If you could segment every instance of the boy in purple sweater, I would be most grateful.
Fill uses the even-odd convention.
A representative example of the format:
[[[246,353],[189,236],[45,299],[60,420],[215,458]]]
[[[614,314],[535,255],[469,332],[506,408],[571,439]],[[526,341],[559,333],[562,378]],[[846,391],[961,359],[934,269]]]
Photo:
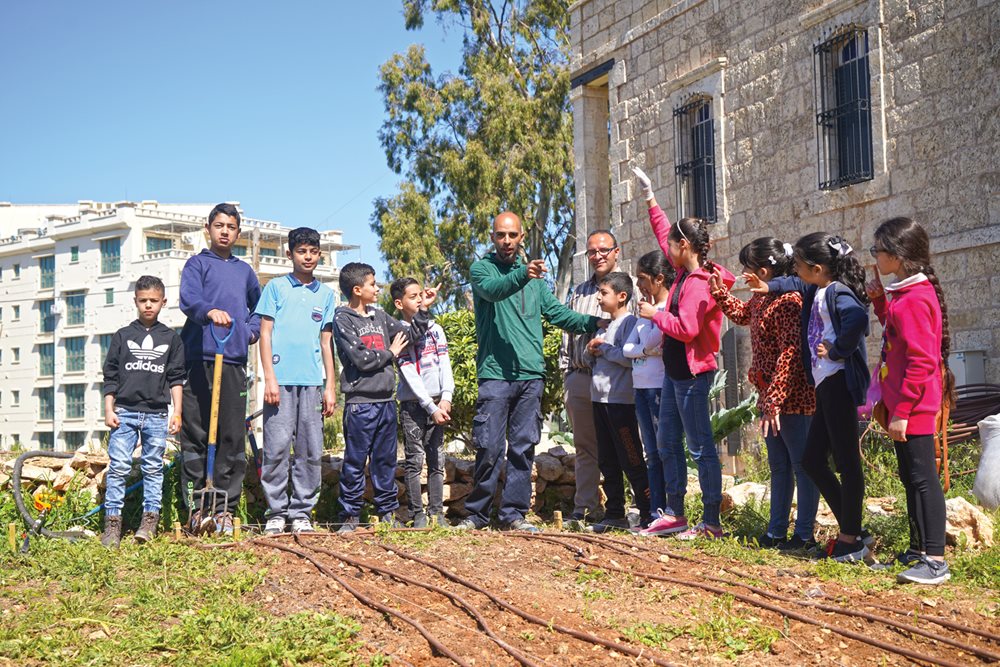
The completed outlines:
[[[245,442],[246,366],[249,345],[257,341],[260,329],[259,318],[252,315],[261,293],[258,279],[249,265],[231,254],[240,232],[240,215],[235,206],[224,203],[213,207],[206,226],[210,239],[210,248],[188,259],[181,274],[180,308],[188,318],[181,332],[188,369],[188,379],[183,391],[183,413],[185,417],[181,434],[182,465],[181,470],[182,499],[190,511],[194,492],[204,488],[215,351],[216,347],[209,325],[214,324],[218,337],[225,336],[229,327],[235,328],[224,349],[214,479],[214,486],[228,493],[228,508],[220,508],[215,518],[217,532],[232,534],[232,514],[239,504],[246,466]],[[201,517],[192,516],[192,526],[200,525]]]

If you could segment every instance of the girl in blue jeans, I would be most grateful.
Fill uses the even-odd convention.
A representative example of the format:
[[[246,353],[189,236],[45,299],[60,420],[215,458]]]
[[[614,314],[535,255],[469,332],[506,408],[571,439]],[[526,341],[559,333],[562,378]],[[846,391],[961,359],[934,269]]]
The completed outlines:
[[[660,516],[642,533],[649,535],[679,533],[678,539],[712,538],[721,537],[723,533],[720,522],[721,490],[721,466],[711,426],[708,395],[717,367],[716,355],[719,349],[723,313],[709,294],[708,283],[713,273],[713,264],[706,259],[710,246],[707,221],[695,218],[684,218],[672,225],[656,202],[650,179],[639,169],[634,169],[647,203],[651,226],[661,248],[677,274],[669,290],[666,308],[659,312],[653,304],[642,303],[639,315],[650,320],[664,333],[662,355],[665,370],[659,419],[658,447],[665,470],[666,506]],[[703,506],[702,522],[690,529],[684,512],[687,478],[686,458],[684,449],[685,435],[688,450],[697,466]],[[724,284],[732,285],[735,280],[732,274],[720,267],[719,274]],[[666,461],[662,459],[662,451],[667,451]]]
[[[749,326],[752,355],[748,378],[758,393],[757,408],[765,442],[771,478],[770,519],[765,534],[757,538],[759,546],[790,551],[804,550],[815,546],[813,530],[819,497],[818,490],[802,467],[811,417],[815,410],[815,391],[806,379],[801,356],[799,327],[803,299],[797,291],[780,294],[754,294],[747,303],[733,296],[718,277],[714,276],[710,280],[710,293],[733,324]],[[739,257],[745,275],[753,275],[765,282],[775,277],[790,275],[793,269],[793,247],[772,237],[761,237],[741,248]],[[787,536],[793,492],[797,486],[798,500],[794,533],[790,541]]]
[[[646,459],[647,473],[649,482],[650,508],[652,512],[662,511],[666,506],[664,461],[667,456],[666,450],[661,454],[657,445],[657,425],[664,374],[664,369],[661,351],[663,334],[651,321],[640,318],[622,349],[624,357],[632,359],[632,376],[635,400],[635,408]],[[660,312],[666,308],[669,288],[675,277],[675,272],[662,251],[657,250],[645,254],[639,260],[637,266],[637,282],[645,303],[652,303]]]

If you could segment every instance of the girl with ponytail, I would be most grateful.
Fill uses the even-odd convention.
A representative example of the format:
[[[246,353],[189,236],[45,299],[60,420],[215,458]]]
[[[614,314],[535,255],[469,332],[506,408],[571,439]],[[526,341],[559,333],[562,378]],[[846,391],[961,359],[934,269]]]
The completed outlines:
[[[907,551],[897,556],[898,561],[911,566],[896,576],[900,582],[939,584],[951,577],[944,556],[946,512],[944,495],[938,477],[935,461],[934,433],[937,427],[937,414],[944,400],[951,400],[953,377],[947,367],[950,344],[947,313],[941,286],[930,263],[929,236],[920,225],[907,218],[893,218],[882,223],[874,233],[875,242],[870,251],[876,262],[873,280],[866,285],[876,313],[883,326],[883,341],[880,366],[877,373],[881,394],[889,416],[888,433],[893,440],[901,479],[905,488],[910,528],[910,545]],[[883,288],[879,275],[895,274],[896,281]]]
[[[800,350],[799,324],[802,310],[802,296],[797,290],[781,294],[754,294],[747,303],[733,295],[716,275],[710,281],[711,294],[728,318],[735,324],[749,327],[752,358],[747,377],[758,393],[757,407],[766,448],[771,480],[770,517],[766,533],[756,539],[760,546],[790,552],[799,552],[815,548],[814,525],[820,492],[804,470],[803,461],[812,414],[815,410],[815,391],[805,377]],[[745,273],[754,274],[763,281],[791,274],[794,262],[792,246],[772,237],[754,239],[740,250],[739,259]],[[793,495],[797,487],[798,496],[795,524],[792,539],[788,539],[789,517]]]
[[[647,301],[640,306],[640,317],[651,320],[663,333],[662,358],[665,372],[661,397],[657,437],[665,481],[665,506],[657,519],[639,534],[650,536],[678,533],[678,539],[717,538],[723,535],[720,519],[722,492],[721,464],[713,435],[708,396],[716,370],[723,313],[709,293],[709,281],[715,267],[707,258],[710,246],[707,221],[686,217],[672,225],[656,201],[649,177],[637,167],[634,171],[647,204],[651,227],[663,252],[676,272],[663,311]],[[700,524],[689,528],[684,505],[687,481],[684,441],[697,467],[702,494],[703,515]],[[719,266],[719,280],[729,288],[735,281],[734,275]]]
[[[826,555],[840,562],[862,561],[870,553],[861,528],[864,484],[857,425],[857,406],[864,404],[870,380],[865,345],[868,328],[868,298],[865,291],[864,270],[848,241],[838,236],[817,232],[799,238],[793,250],[795,276],[777,277],[766,283],[754,273],[743,274],[754,293],[799,291],[803,301],[800,320],[801,357],[807,380],[815,387],[816,410],[809,428],[802,465],[838,520],[840,534],[827,544]],[[840,479],[828,463],[831,453]]]

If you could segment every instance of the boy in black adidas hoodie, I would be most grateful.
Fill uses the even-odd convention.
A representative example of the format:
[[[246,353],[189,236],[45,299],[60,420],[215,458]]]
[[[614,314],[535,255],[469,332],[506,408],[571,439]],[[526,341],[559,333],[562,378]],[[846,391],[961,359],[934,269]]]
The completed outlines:
[[[426,308],[435,298],[436,290],[425,290],[424,306],[416,314],[408,327],[374,306],[378,293],[373,266],[351,261],[340,270],[339,283],[342,293],[349,298],[349,305],[336,308],[334,319],[334,339],[338,356],[342,363],[340,386],[345,396],[343,427],[345,438],[344,462],[340,479],[341,533],[351,532],[358,527],[365,484],[365,465],[368,460],[377,513],[383,522],[398,526],[394,514],[399,505],[395,480],[397,445],[397,418],[394,392],[396,385],[395,360],[412,342],[423,340],[430,319]]]
[[[144,492],[143,512],[140,526],[135,535],[136,541],[143,543],[155,537],[161,505],[163,477],[163,460],[167,433],[174,434],[180,432],[185,364],[183,342],[174,331],[158,321],[158,315],[166,302],[164,282],[153,276],[141,276],[136,282],[134,295],[139,318],[113,335],[104,364],[105,423],[112,429],[108,445],[110,462],[106,477],[105,512],[105,531],[101,539],[105,546],[114,547],[120,543],[122,525],[121,514],[124,502],[125,481],[131,471],[132,453],[141,434],[141,464]],[[172,402],[173,414],[168,425],[168,407]]]

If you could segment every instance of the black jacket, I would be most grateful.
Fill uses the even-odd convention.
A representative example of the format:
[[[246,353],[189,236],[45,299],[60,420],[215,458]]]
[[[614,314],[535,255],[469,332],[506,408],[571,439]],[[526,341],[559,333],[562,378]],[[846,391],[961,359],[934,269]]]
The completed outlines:
[[[181,338],[170,328],[158,321],[148,330],[136,320],[113,334],[103,369],[104,376],[103,395],[114,395],[116,406],[138,412],[166,412],[171,401],[170,388],[184,383],[186,377],[184,347]]]
[[[844,360],[845,364],[845,378],[848,389],[856,405],[860,406],[865,404],[871,377],[868,367],[865,339],[869,332],[869,316],[867,306],[861,302],[851,289],[841,283],[835,281],[830,283],[825,293],[825,300],[836,338],[829,352],[829,358],[834,361]],[[795,290],[802,294],[803,304],[800,317],[801,335],[801,355],[807,380],[813,385],[811,354],[808,343],[808,332],[812,306],[818,290],[817,286],[807,284],[796,276],[786,276],[773,279],[767,283],[770,291],[778,294]]]
[[[335,348],[342,363],[340,386],[345,396],[345,403],[385,402],[392,400],[396,382],[394,366],[395,358],[389,348],[394,337],[401,332],[406,334],[410,343],[423,340],[429,321],[429,313],[423,309],[414,316],[411,326],[407,327],[380,309],[370,307],[365,317],[349,307],[340,305],[335,311],[333,328]]]

